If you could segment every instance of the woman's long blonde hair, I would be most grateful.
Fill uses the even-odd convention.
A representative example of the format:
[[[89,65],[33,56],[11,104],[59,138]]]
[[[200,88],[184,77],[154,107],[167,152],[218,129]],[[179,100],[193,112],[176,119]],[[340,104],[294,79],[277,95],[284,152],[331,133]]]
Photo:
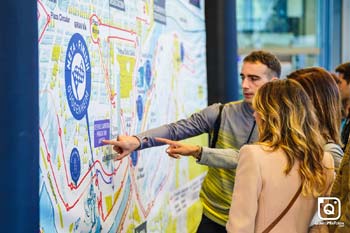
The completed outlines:
[[[310,194],[316,197],[325,192],[326,184],[325,168],[322,162],[324,154],[323,146],[324,140],[319,131],[319,125],[312,102],[302,86],[297,81],[286,79],[269,82],[265,84],[258,90],[253,102],[253,106],[257,114],[259,114],[261,120],[258,125],[259,133],[259,139],[258,143],[274,150],[282,148],[286,154],[287,158],[287,166],[284,174],[288,174],[296,161],[300,161],[300,166],[299,173],[303,182],[303,187],[302,192],[305,196]]]

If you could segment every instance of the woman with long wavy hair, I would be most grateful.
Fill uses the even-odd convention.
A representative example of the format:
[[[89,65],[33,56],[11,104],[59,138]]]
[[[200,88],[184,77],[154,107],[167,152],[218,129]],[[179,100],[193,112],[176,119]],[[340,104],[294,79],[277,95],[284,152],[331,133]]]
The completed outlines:
[[[320,124],[319,126],[321,134],[326,141],[324,146],[324,150],[330,153],[333,157],[335,165],[335,169],[337,170],[343,157],[342,143],[340,137],[341,111],[341,102],[339,90],[337,84],[328,71],[320,67],[310,67],[297,70],[287,75],[287,79],[292,79],[298,82],[304,89],[310,98],[316,111],[315,112]]]
[[[332,156],[323,149],[325,140],[320,132],[319,125],[312,102],[302,86],[297,81],[287,79],[267,83],[259,89],[253,101],[254,112],[259,131],[259,141],[255,144],[243,146],[240,151],[239,159],[231,205],[229,219],[226,227],[228,232],[262,232],[270,227],[270,232],[307,232],[312,218],[317,209],[317,197],[328,194],[334,178],[334,164]],[[289,203],[293,203],[290,209],[289,208],[284,216],[280,214],[286,210]],[[281,215],[281,220],[274,221]],[[290,201],[295,198],[295,202]]]

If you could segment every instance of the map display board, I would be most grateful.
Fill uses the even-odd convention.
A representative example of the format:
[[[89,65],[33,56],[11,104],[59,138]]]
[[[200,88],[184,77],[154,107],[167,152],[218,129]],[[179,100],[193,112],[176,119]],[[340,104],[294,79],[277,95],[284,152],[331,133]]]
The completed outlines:
[[[40,232],[192,232],[201,213],[198,195],[205,168],[198,166],[192,158],[172,159],[166,155],[164,146],[136,152],[120,161],[113,161],[113,148],[102,144],[101,140],[114,138],[120,135],[131,135],[187,117],[207,105],[204,0],[82,0],[78,1],[58,0],[41,0],[37,2],[39,51],[40,161]],[[201,143],[207,139],[200,137],[189,142]]]

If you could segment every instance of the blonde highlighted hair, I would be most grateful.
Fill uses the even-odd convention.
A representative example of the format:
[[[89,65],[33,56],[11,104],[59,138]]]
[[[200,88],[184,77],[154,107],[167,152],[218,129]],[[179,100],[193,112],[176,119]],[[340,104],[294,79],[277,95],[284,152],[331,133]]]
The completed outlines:
[[[324,154],[323,146],[324,140],[319,131],[319,125],[312,102],[302,86],[297,81],[287,79],[269,82],[263,85],[257,92],[253,101],[253,106],[257,114],[259,114],[261,120],[258,125],[259,133],[259,144],[266,146],[272,150],[283,149],[287,157],[287,166],[285,170],[285,174],[289,173],[297,160],[300,164],[299,169],[299,174],[303,182],[302,194],[306,195],[312,195],[316,197],[324,193],[326,189],[326,181],[325,168],[322,162]]]

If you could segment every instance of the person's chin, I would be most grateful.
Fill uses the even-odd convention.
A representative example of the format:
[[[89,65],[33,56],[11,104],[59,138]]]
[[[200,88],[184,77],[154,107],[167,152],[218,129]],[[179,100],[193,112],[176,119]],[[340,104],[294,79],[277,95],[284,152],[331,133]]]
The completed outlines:
[[[244,102],[249,103],[247,104],[252,104],[252,98],[244,98]]]

